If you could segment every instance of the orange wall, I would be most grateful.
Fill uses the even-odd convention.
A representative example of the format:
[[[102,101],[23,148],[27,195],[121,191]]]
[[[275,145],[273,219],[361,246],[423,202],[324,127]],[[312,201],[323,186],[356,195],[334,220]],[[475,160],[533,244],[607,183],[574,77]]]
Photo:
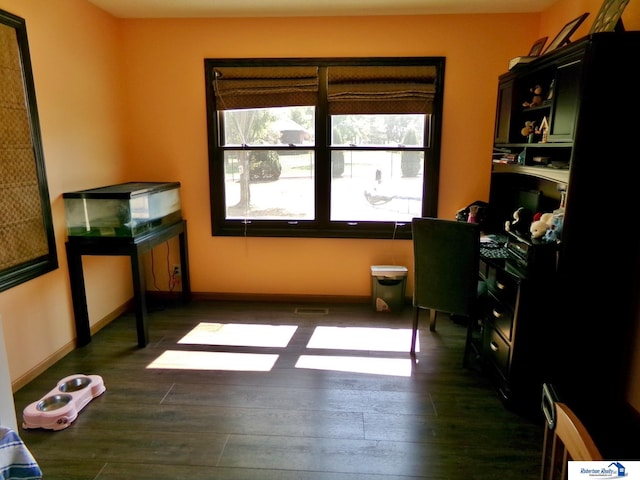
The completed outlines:
[[[193,291],[200,292],[368,296],[370,292],[370,265],[391,263],[412,266],[412,242],[404,240],[279,239],[211,237],[209,202],[204,73],[203,59],[209,57],[319,57],[346,56],[446,56],[446,66],[439,216],[453,218],[457,210],[477,199],[487,199],[497,76],[506,69],[508,59],[527,50],[537,35],[537,15],[443,15],[438,16],[393,17],[143,20],[126,21],[123,27],[127,72],[128,135],[127,150],[131,177],[155,180],[177,180],[181,182],[184,214],[188,221]]]
[[[545,34],[553,37],[562,25],[587,9],[595,14],[600,4],[588,8],[568,0],[561,1],[545,14],[319,18],[122,20],[111,17],[84,0],[0,0],[0,8],[26,18],[60,264],[60,269],[0,294],[11,378],[15,386],[73,347],[74,331],[64,244],[66,238],[62,192],[133,180],[181,181],[183,210],[188,221],[192,288],[197,292],[368,296],[370,292],[370,265],[391,263],[412,266],[412,244],[405,240],[276,239],[212,237],[210,233],[204,75],[204,57],[439,56],[447,57],[440,187],[440,217],[452,218],[456,210],[477,199],[486,199],[488,192],[497,76],[506,70],[509,58],[527,53],[533,41]],[[91,257],[84,260],[89,310],[92,326],[132,298],[127,259]],[[153,257],[156,273],[166,270],[164,246]],[[174,263],[177,256],[174,242],[170,242]]]
[[[65,251],[66,232],[62,192],[123,181],[126,177],[123,136],[126,126],[124,119],[123,86],[124,72],[121,57],[121,24],[84,0],[0,0],[0,8],[26,19],[27,30],[36,94],[60,268],[0,294],[0,312],[2,316],[11,378],[14,384],[20,384],[27,374],[44,366],[73,347],[75,334]],[[89,308],[92,318],[102,319],[132,296],[131,282],[126,280],[130,268],[124,259],[87,258],[86,282],[90,297]]]

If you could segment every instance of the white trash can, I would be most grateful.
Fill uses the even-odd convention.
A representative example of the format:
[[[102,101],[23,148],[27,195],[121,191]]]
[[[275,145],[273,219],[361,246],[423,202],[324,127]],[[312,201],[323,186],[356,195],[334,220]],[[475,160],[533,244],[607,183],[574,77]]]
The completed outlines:
[[[375,310],[379,312],[399,312],[404,308],[405,302],[406,282],[408,273],[408,269],[404,266],[386,265],[375,265],[371,266],[372,296],[372,304]]]

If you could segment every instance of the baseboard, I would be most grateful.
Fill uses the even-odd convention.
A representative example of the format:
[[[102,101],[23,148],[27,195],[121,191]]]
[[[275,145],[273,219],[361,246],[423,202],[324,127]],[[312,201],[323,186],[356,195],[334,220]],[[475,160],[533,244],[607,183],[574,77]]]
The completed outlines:
[[[319,304],[330,303],[367,303],[371,301],[369,296],[331,295],[312,295],[306,294],[302,295],[288,294],[259,294],[237,293],[223,293],[197,292],[192,295],[192,299],[203,300],[227,301],[262,302],[293,303],[315,303]]]
[[[68,343],[58,350],[13,382],[12,383],[12,389],[14,393],[33,380],[69,353],[75,349],[75,338],[74,341]]]
[[[76,348],[76,338],[69,342],[31,369],[14,381],[12,383],[12,390],[14,393],[44,372],[65,356]],[[117,318],[127,311],[132,309],[133,304],[133,300],[130,300],[125,303],[101,319],[91,326],[91,334],[94,334],[103,328],[116,318]],[[82,372],[74,372],[77,373],[84,373]]]
[[[300,303],[367,303],[371,301],[371,297],[367,296],[343,295],[312,295],[306,294],[302,295],[290,294],[271,294],[237,293],[201,292],[192,292],[191,297],[194,300],[207,301],[230,301],[253,302]],[[147,293],[147,298],[153,301],[180,301],[182,292],[165,292],[151,291]]]

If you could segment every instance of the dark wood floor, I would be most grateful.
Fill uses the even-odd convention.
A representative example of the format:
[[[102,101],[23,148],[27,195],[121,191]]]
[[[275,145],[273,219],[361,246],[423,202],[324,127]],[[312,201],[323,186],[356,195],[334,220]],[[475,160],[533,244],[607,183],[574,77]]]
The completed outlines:
[[[59,380],[73,374],[100,375],[107,390],[88,404],[69,427],[59,431],[20,428],[19,434],[42,468],[45,480],[184,479],[338,480],[481,479],[523,480],[539,478],[543,425],[506,410],[485,378],[475,370],[462,367],[465,328],[442,315],[435,334],[428,330],[428,311],[420,327],[421,350],[413,363],[408,353],[409,340],[403,352],[387,352],[306,348],[316,326],[369,327],[411,329],[411,307],[398,314],[376,313],[369,304],[307,304],[195,301],[187,305],[170,305],[151,313],[149,346],[138,349],[133,314],[125,314],[94,335],[89,345],[76,349],[14,395],[19,424],[23,418],[23,409],[55,388]],[[298,326],[287,347],[254,347],[176,343],[200,322]],[[146,367],[166,351],[253,353],[278,355],[273,368],[266,372],[195,369],[151,369]],[[301,355],[382,358],[410,366],[406,376],[295,368]],[[338,365],[348,367],[348,359],[342,359]]]

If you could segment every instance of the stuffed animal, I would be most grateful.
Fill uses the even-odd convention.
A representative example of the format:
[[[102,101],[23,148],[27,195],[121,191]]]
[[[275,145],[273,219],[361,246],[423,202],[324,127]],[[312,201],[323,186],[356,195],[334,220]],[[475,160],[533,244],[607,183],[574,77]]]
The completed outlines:
[[[551,227],[553,219],[553,213],[544,213],[537,217],[539,219],[532,222],[530,226],[530,233],[532,239],[538,239],[544,237],[547,232]]]
[[[531,121],[526,121],[524,126],[521,131],[521,134],[526,137],[527,137],[535,133],[535,122]]]
[[[530,89],[531,93],[533,94],[531,102],[524,102],[523,105],[525,107],[529,107],[529,108],[537,106],[542,105],[542,89],[540,85],[536,85],[536,86]]]
[[[465,208],[464,208],[457,211],[455,217],[457,221],[460,221],[479,224],[482,231],[484,231],[487,225],[486,224],[489,219],[488,209],[490,205],[486,202],[477,200]]]
[[[519,207],[513,214],[514,221],[505,221],[505,230],[508,232],[512,232],[524,235],[528,233],[533,219],[533,215],[531,211],[523,207]]]
[[[469,205],[468,223],[479,223],[479,219],[478,216],[480,208],[478,205],[471,205],[470,207]]]
[[[550,223],[550,227],[546,232],[544,236],[544,240],[548,242],[560,242],[561,240],[562,229],[564,213],[555,213]]]

